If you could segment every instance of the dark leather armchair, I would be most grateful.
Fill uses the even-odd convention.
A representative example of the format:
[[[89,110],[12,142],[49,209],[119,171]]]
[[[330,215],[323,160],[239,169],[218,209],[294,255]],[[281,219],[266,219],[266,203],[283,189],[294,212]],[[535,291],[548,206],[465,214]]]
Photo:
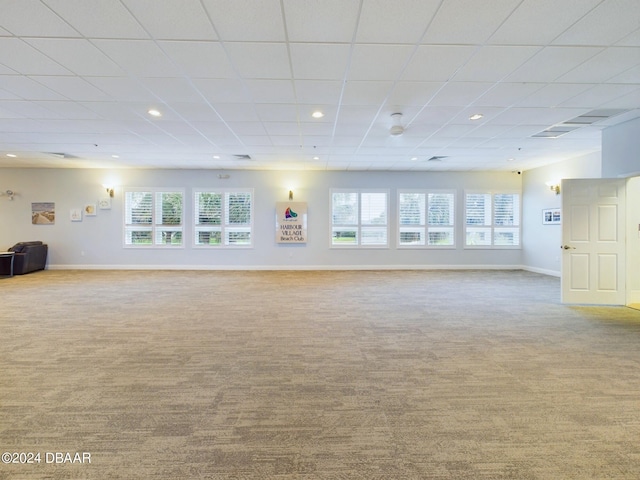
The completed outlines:
[[[28,242],[19,242],[8,250],[15,252],[13,270],[13,274],[24,274],[39,270],[45,269],[48,250],[48,246],[40,241],[32,241]],[[9,264],[5,265],[6,261],[0,264],[0,274],[5,275],[9,275]]]

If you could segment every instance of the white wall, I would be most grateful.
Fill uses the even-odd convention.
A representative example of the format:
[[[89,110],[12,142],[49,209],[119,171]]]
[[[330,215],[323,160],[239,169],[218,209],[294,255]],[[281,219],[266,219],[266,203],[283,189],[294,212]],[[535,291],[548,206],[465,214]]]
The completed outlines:
[[[627,177],[640,175],[640,118],[638,118],[603,130],[602,137],[602,177],[606,178]]]
[[[19,241],[42,240],[50,245],[49,268],[237,268],[254,269],[277,268],[436,268],[499,267],[514,268],[521,265],[521,250],[472,250],[462,248],[464,238],[462,227],[464,189],[521,189],[523,176],[512,173],[440,172],[404,172],[228,171],[229,179],[218,179],[219,170],[164,170],[138,169],[111,171],[96,169],[0,169],[0,191],[11,189],[18,193],[13,201],[0,196],[0,249],[4,249]],[[192,187],[255,188],[254,248],[238,250],[193,248],[193,236],[186,228],[184,249],[141,249],[123,248],[123,187],[177,187],[186,189],[187,226],[190,220],[191,192]],[[410,249],[396,249],[397,191],[401,188],[444,188],[457,190],[457,248],[445,250]],[[338,188],[390,188],[390,247],[386,249],[335,249],[330,247],[330,232],[329,189]],[[295,201],[308,201],[308,243],[301,245],[284,245],[274,243],[275,202],[286,201],[289,188],[293,188]],[[84,217],[82,222],[70,222],[69,213],[72,208],[80,208],[106,195],[102,185],[105,181],[116,185],[116,193],[111,210],[99,210],[96,217]],[[31,225],[31,202],[56,202],[56,223],[49,226]]]
[[[560,247],[562,238],[561,231],[561,225],[542,225],[542,210],[549,208],[561,208],[561,194],[557,195],[549,189],[545,182],[557,180],[579,178],[599,178],[601,170],[601,160],[599,152],[523,172],[523,240],[522,263],[525,268],[542,273],[559,276],[561,271],[561,262]]]

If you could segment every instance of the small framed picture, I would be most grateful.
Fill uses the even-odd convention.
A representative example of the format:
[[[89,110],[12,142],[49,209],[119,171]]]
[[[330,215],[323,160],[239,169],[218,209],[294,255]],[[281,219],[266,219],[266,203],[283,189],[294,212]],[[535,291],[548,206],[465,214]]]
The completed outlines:
[[[94,204],[86,204],[84,208],[84,214],[87,216],[96,216],[97,212],[96,205]]]
[[[98,204],[100,209],[102,210],[106,210],[111,209],[111,200],[109,197],[105,197],[100,199]]]
[[[554,225],[561,224],[561,209],[544,209],[542,212],[542,223],[546,225]]]
[[[81,222],[82,220],[82,210],[79,208],[74,208],[70,210],[70,220],[73,222]]]

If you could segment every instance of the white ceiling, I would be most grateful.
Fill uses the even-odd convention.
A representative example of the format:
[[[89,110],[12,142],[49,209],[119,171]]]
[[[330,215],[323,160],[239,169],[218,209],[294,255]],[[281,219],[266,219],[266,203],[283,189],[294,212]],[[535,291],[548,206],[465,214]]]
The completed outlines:
[[[599,150],[602,128],[640,116],[640,0],[4,0],[0,0],[0,167],[122,167],[349,170],[523,170]],[[554,138],[531,138],[536,134],[594,110],[606,110],[617,115]],[[401,112],[405,134],[391,137],[392,113]],[[159,119],[147,114],[150,107],[163,113]],[[316,109],[326,114],[320,120],[310,117]],[[468,119],[474,113],[484,114],[480,121]],[[250,155],[250,160],[237,160],[234,155]],[[433,156],[443,156],[442,161],[427,161]]]

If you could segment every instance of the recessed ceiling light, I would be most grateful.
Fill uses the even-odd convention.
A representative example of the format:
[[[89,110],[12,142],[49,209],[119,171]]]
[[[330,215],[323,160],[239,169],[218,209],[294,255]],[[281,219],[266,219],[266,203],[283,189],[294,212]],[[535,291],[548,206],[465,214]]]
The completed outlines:
[[[162,116],[161,112],[155,109],[150,109],[149,111],[148,109],[148,114],[155,117],[159,117]]]
[[[220,156],[218,155],[213,155],[213,159],[220,159]]]
[[[418,159],[418,157],[411,157],[412,162],[413,161],[417,161]]]
[[[317,156],[315,156],[311,158],[314,160],[318,160],[321,158]]]
[[[15,158],[18,156],[15,154],[7,153],[9,154],[6,154],[7,157]]]
[[[121,157],[118,156],[120,155],[113,154],[115,155],[112,155],[112,158],[116,158],[116,159]]]
[[[320,111],[315,111],[312,113],[312,117],[315,118],[322,118],[324,115],[324,113]]]
[[[478,120],[482,118],[483,118],[483,114],[477,113],[478,114],[474,114],[469,117],[469,120]]]

